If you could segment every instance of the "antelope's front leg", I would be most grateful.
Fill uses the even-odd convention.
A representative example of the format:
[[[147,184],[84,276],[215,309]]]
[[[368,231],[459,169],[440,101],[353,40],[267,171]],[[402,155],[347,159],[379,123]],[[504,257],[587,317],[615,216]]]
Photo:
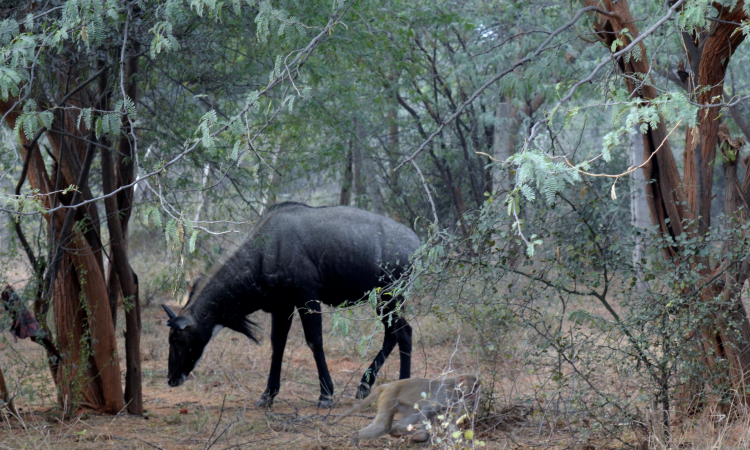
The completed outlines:
[[[271,366],[266,389],[255,406],[262,407],[269,407],[273,405],[274,399],[280,389],[280,378],[284,351],[289,331],[292,324],[293,311],[281,313],[272,313],[272,327],[271,331],[272,357]]]

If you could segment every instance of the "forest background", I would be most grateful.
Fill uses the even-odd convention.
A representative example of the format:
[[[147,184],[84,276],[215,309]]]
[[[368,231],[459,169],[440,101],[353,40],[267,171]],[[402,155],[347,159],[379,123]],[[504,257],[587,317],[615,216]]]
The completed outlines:
[[[422,362],[448,367],[457,351],[464,366],[481,371],[486,391],[470,422],[479,435],[436,433],[440,446],[542,445],[610,447],[745,446],[749,438],[750,324],[742,293],[750,272],[746,234],[750,192],[748,107],[750,6],[741,1],[682,0],[661,2],[401,1],[7,0],[0,5],[0,253],[0,283],[12,286],[2,321],[6,328],[28,307],[40,322],[39,345],[2,341],[4,422],[13,441],[52,446],[50,430],[34,435],[19,431],[46,407],[58,436],[81,439],[87,428],[64,426],[84,411],[99,414],[149,414],[144,398],[165,376],[166,331],[154,328],[160,301],[182,303],[187,281],[207,270],[235,246],[268,206],[284,201],[357,206],[393,218],[414,228],[423,240],[409,277],[392,288],[407,295],[406,316],[425,325],[418,340],[436,347]],[[327,311],[327,344],[362,362],[378,339],[375,314],[366,305],[356,310]],[[225,409],[224,402],[197,427],[190,445],[213,446]],[[220,436],[224,439],[263,435],[254,425],[243,427],[236,420]],[[282,414],[264,418],[286,428],[301,421]],[[325,420],[312,413],[304,418],[319,434]]]

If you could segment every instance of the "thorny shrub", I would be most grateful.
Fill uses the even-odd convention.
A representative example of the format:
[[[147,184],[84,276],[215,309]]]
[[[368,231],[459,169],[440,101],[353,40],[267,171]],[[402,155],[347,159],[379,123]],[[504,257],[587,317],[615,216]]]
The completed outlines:
[[[615,445],[637,444],[653,434],[669,437],[673,419],[694,410],[712,396],[725,403],[731,397],[721,359],[711,371],[696,351],[702,340],[702,332],[723,319],[731,332],[739,333],[734,298],[728,303],[720,294],[708,300],[700,295],[712,289],[721,293],[725,273],[719,273],[708,279],[700,275],[699,258],[722,259],[729,271],[748,255],[747,226],[737,226],[730,217],[719,221],[705,236],[684,234],[677,239],[659,236],[654,230],[630,227],[629,198],[619,201],[604,200],[593,188],[580,194],[558,193],[553,202],[545,207],[523,211],[523,231],[544,242],[530,259],[501,202],[490,197],[482,209],[463,221],[474,224],[468,239],[435,229],[416,257],[411,279],[401,285],[409,290],[407,306],[415,316],[433,315],[448,321],[458,319],[473,330],[472,346],[490,370],[483,371],[483,384],[496,395],[484,395],[479,422],[493,429],[530,417],[537,422],[536,434],[563,432],[579,443],[611,441]],[[686,257],[677,263],[664,261],[661,250],[676,245]],[[514,439],[532,438],[514,431]],[[684,392],[696,392],[700,395],[686,398]]]

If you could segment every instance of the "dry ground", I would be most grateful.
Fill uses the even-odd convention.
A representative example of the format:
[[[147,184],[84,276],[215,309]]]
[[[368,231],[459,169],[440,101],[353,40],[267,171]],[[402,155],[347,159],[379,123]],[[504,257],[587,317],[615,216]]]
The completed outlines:
[[[147,412],[142,418],[123,413],[116,417],[100,415],[84,411],[73,419],[63,420],[54,404],[54,395],[39,346],[26,340],[0,343],[0,363],[9,384],[14,384],[18,395],[16,399],[24,425],[6,416],[0,429],[0,448],[91,449],[227,449],[232,448],[263,449],[330,449],[349,448],[350,434],[367,424],[375,409],[364,410],[363,416],[350,418],[337,425],[331,424],[335,416],[354,404],[355,387],[381,342],[382,334],[376,333],[366,358],[359,359],[356,348],[361,336],[374,333],[375,327],[372,320],[350,322],[351,329],[347,336],[331,332],[324,336],[328,363],[336,388],[336,406],[331,410],[319,410],[315,406],[319,391],[317,373],[311,353],[305,344],[299,320],[295,318],[285,355],[281,391],[271,411],[260,410],[253,405],[264,390],[270,361],[269,315],[255,314],[263,329],[264,339],[258,347],[241,335],[225,329],[210,343],[198,367],[182,387],[170,388],[166,385],[168,348],[164,314],[160,308],[153,306],[144,310],[142,347],[144,404]],[[432,376],[440,373],[452,359],[453,369],[464,371],[480,369],[467,348],[455,345],[454,335],[435,338],[441,334],[439,328],[424,331],[425,324],[417,324],[412,376]],[[364,448],[421,448],[387,437],[364,444]],[[489,449],[514,448],[499,432],[482,436]],[[379,381],[394,379],[398,373],[398,358],[394,352],[381,373]],[[120,341],[120,363],[124,373],[124,350]],[[331,330],[331,318],[325,317],[324,328]]]

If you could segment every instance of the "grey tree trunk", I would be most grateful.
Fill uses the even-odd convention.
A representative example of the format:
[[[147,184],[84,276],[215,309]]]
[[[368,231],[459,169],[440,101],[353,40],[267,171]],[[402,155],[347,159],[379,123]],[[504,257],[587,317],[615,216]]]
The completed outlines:
[[[652,225],[651,221],[649,208],[645,192],[645,179],[642,170],[638,169],[631,173],[631,185],[630,189],[631,201],[631,225],[641,233],[635,236],[635,245],[633,249],[632,256],[633,265],[636,271],[636,276],[638,280],[636,286],[637,292],[643,292],[645,289],[645,285],[642,280],[641,262],[644,256],[644,242],[647,236],[648,228]],[[640,131],[637,126],[629,135],[629,143],[630,165],[634,167],[641,165],[643,162],[643,143]]]
[[[497,161],[504,162],[515,153],[515,149],[519,125],[518,120],[518,110],[512,106],[509,102],[503,102],[498,104],[496,112],[496,117],[498,122],[495,127],[493,147],[494,154],[493,156]],[[504,165],[497,164],[493,173],[493,183],[496,193],[501,194],[507,193],[511,186],[510,175],[508,167]]]
[[[365,135],[363,127],[360,123],[356,123],[355,125],[358,142],[355,143],[352,149],[354,166],[355,206],[364,207],[375,213],[380,214],[384,211],[382,194],[380,190],[380,183],[376,174],[376,168],[374,163],[367,153],[366,148],[367,137]]]
[[[518,141],[519,124],[518,111],[510,102],[502,102],[497,105],[496,114],[497,123],[495,127],[493,138],[493,156],[496,162],[493,172],[493,179],[494,195],[501,201],[505,201],[505,196],[514,185],[510,171],[510,166],[503,163],[516,153],[516,145]],[[524,253],[522,246],[510,244],[512,247],[509,252],[508,266],[515,267],[518,261],[518,256]],[[510,232],[510,227],[503,223],[499,231],[505,231]],[[495,241],[501,241],[497,237]]]
[[[351,195],[354,176],[353,168],[352,144],[350,140],[350,147],[346,154],[344,174],[341,186],[339,202],[340,205],[349,206],[351,202]]]
[[[202,171],[201,190],[199,196],[200,199],[198,207],[195,213],[193,221],[197,223],[200,219],[201,214],[203,210],[206,206],[207,200],[207,194],[205,190],[206,185],[208,180],[208,176],[210,172],[210,168],[209,164],[205,164]]]

